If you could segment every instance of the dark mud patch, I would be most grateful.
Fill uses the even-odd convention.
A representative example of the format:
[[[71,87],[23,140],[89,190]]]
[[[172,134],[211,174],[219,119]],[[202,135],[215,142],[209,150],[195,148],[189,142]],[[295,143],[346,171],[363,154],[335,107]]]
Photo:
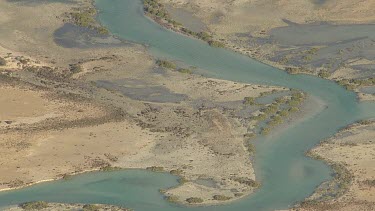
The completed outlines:
[[[275,28],[270,31],[269,37],[257,38],[249,36],[250,45],[255,45],[273,44],[280,48],[268,56],[269,60],[289,66],[301,67],[307,71],[311,71],[323,69],[330,73],[334,72],[341,67],[348,66],[358,71],[358,78],[363,74],[369,75],[373,71],[374,65],[351,65],[351,62],[360,59],[366,59],[371,61],[375,61],[375,24],[358,24],[336,25],[324,22],[319,23],[305,24],[288,24],[288,26]]]
[[[96,82],[97,87],[106,89],[107,90],[120,92],[123,95],[132,99],[137,100],[150,102],[165,103],[178,103],[187,99],[188,97],[185,95],[171,92],[170,90],[162,86],[154,85],[145,83],[144,81],[132,79],[122,79],[120,80],[108,81],[104,80],[100,80]]]
[[[99,34],[95,29],[89,29],[81,27],[69,23],[65,23],[61,28],[57,29],[54,33],[54,41],[59,45],[66,48],[90,48],[105,47],[124,46],[128,46],[132,45],[132,44],[120,39],[115,37],[111,35],[105,35]]]

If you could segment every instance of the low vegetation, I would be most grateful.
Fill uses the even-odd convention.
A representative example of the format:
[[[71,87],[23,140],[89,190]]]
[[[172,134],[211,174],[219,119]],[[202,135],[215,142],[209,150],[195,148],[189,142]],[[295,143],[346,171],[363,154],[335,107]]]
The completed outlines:
[[[176,196],[167,196],[165,197],[167,201],[173,203],[177,203],[179,200],[180,199]]]
[[[231,179],[239,183],[244,184],[251,187],[256,187],[254,188],[260,187],[260,183],[257,182],[251,179],[243,177],[236,177]]]
[[[83,9],[81,8],[77,8],[79,9],[75,9],[75,11],[69,13],[68,16],[72,23],[78,26],[79,26],[95,30],[99,33],[102,34],[108,34],[109,32],[106,28],[97,23],[97,21],[95,19],[96,14],[96,10],[93,8],[87,8]]]
[[[103,167],[99,170],[107,172],[113,171],[117,171],[123,169],[119,167],[108,166],[110,165]]]
[[[186,201],[187,202],[191,204],[203,203],[203,199],[198,197],[189,197],[191,198],[187,198]]]
[[[164,170],[164,168],[163,167],[151,166],[152,167],[147,167],[146,170],[149,170],[155,172],[163,172]]]
[[[0,57],[0,66],[5,66],[7,64],[6,60],[2,57]]]
[[[375,77],[371,77],[373,78],[355,79],[343,79],[337,82],[338,84],[343,86],[348,90],[353,90],[360,87],[367,86],[375,86]]]
[[[20,205],[21,208],[25,210],[39,210],[43,209],[48,208],[48,203],[43,201],[36,201],[32,202],[27,202]]]
[[[214,195],[213,198],[214,200],[221,201],[226,201],[231,199],[233,198],[228,196],[222,195]]]
[[[210,46],[222,48],[225,47],[225,44],[219,41],[213,40],[212,36],[207,32],[201,31],[203,32],[195,32],[186,28],[182,26],[182,24],[177,22],[171,18],[164,6],[165,5],[161,4],[158,0],[144,0],[143,2],[144,6],[144,10],[145,14],[149,16],[161,24],[166,23],[167,26],[170,27],[176,31],[189,35],[207,42]]]
[[[100,209],[100,207],[96,205],[91,204],[87,204],[83,206],[83,211],[99,211]]]
[[[177,67],[175,63],[165,60],[158,60],[156,63],[158,66],[169,69],[176,69]]]

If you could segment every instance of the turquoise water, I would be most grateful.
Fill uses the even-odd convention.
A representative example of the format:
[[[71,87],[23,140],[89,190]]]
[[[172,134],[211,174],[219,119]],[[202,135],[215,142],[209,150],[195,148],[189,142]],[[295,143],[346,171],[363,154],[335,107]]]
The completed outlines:
[[[320,183],[331,178],[331,169],[323,163],[304,156],[304,152],[314,146],[321,140],[332,135],[340,128],[359,119],[375,116],[375,105],[370,103],[358,104],[354,93],[347,91],[333,82],[306,75],[289,75],[284,72],[243,56],[224,49],[213,48],[201,41],[189,38],[164,29],[143,16],[141,1],[135,0],[97,0],[96,5],[100,10],[99,20],[116,35],[122,38],[149,46],[150,52],[155,56],[171,59],[204,69],[205,73],[213,77],[243,82],[276,85],[300,89],[323,101],[327,108],[296,125],[289,128],[277,136],[258,141],[255,159],[255,167],[258,179],[264,184],[255,194],[227,205],[204,207],[183,207],[167,203],[158,192],[158,189],[172,186],[176,184],[176,178],[166,174],[158,174],[145,171],[125,171],[105,173],[92,173],[74,177],[70,180],[47,183],[34,186],[20,190],[0,193],[0,206],[8,205],[31,200],[42,200],[62,202],[105,203],[127,206],[138,211],[166,211],[213,210],[260,211],[286,208],[310,195]]]

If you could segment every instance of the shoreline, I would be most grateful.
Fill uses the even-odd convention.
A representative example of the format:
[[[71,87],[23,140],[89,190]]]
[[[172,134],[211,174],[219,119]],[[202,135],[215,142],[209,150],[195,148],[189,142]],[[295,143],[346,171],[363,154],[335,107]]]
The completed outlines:
[[[96,171],[100,170],[99,169],[95,170],[94,168],[94,170],[90,170],[83,172],[76,173],[79,174],[87,172]],[[229,203],[233,201],[237,200],[237,198],[230,201],[224,202],[222,203]],[[47,180],[46,181],[52,181],[60,179],[58,177],[57,179],[53,179]],[[249,195],[244,194],[244,196],[238,198],[240,198],[245,197]],[[40,183],[45,181],[43,180],[43,181],[35,183],[35,184]],[[219,204],[221,203],[218,203],[214,202],[216,203],[212,205]],[[202,205],[203,206],[208,206],[204,204],[203,204]],[[201,205],[197,205],[197,206],[201,206]],[[209,78],[208,78],[209,80],[211,79]],[[30,185],[26,185],[29,186],[30,186]],[[270,66],[272,66],[271,64]],[[32,185],[34,184],[30,184]],[[249,194],[251,194],[250,192]],[[189,205],[191,205],[190,203]]]

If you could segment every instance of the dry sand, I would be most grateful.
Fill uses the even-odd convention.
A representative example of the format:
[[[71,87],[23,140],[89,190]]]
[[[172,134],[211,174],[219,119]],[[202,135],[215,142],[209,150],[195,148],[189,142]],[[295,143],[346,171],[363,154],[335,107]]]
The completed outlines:
[[[335,136],[325,141],[317,147],[312,150],[313,156],[317,156],[333,164],[340,164],[353,176],[349,184],[348,190],[338,197],[323,200],[318,198],[325,193],[317,191],[307,200],[314,200],[313,203],[303,204],[295,210],[311,211],[336,210],[340,211],[355,210],[360,210],[369,211],[374,210],[375,204],[375,188],[374,184],[375,178],[375,122],[362,124],[354,124],[336,134]]]
[[[185,199],[191,197],[201,197],[205,204],[223,203],[212,199],[214,195],[224,195],[234,200],[250,193],[257,188],[252,182],[256,179],[244,137],[249,126],[247,121],[232,114],[245,107],[242,102],[245,97],[256,97],[265,92],[286,90],[284,88],[244,84],[201,77],[169,70],[157,70],[154,59],[145,51],[144,47],[136,45],[82,49],[78,48],[64,48],[55,44],[52,33],[64,24],[60,17],[78,5],[54,2],[29,4],[0,0],[0,26],[2,30],[0,37],[0,56],[7,57],[8,64],[1,69],[0,103],[0,154],[2,158],[0,168],[0,186],[3,190],[22,187],[42,181],[61,178],[65,175],[100,169],[107,166],[114,166],[126,168],[145,168],[153,166],[162,167],[165,171],[178,170],[180,175],[187,181],[180,186],[169,189],[165,194],[169,196],[177,196],[179,202],[185,203]],[[197,184],[196,179],[208,179],[217,184],[213,187]],[[82,68],[81,72],[72,74],[69,70],[69,64],[79,64]],[[252,115],[265,105],[249,110],[248,115]],[[86,2],[82,5],[87,6],[90,2]]]

